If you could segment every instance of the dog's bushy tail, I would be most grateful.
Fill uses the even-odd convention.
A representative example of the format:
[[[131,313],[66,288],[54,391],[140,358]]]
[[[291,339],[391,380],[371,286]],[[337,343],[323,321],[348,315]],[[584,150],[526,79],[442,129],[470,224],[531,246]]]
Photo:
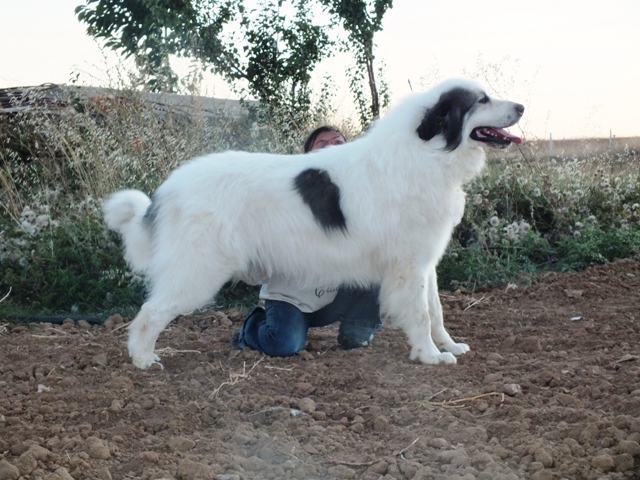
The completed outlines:
[[[151,203],[151,199],[145,194],[138,190],[122,190],[114,194],[106,200],[103,206],[104,217],[107,225],[110,229],[117,231],[122,235],[125,251],[124,256],[126,261],[133,270],[140,273],[145,273],[150,265],[152,256],[152,241],[150,225],[143,219]]]

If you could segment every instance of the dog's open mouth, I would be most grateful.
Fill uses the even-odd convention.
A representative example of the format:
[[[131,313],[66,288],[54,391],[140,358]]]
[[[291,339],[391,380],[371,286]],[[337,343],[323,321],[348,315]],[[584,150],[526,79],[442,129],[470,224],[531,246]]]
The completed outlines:
[[[522,139],[519,137],[510,133],[503,129],[488,127],[479,127],[472,130],[470,137],[474,140],[486,143],[495,148],[505,148],[511,144],[512,142],[518,144],[522,143]]]

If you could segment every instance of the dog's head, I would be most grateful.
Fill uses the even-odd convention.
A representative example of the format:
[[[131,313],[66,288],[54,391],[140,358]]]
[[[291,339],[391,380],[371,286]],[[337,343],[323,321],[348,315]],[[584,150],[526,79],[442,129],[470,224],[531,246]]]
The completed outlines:
[[[442,85],[440,95],[436,103],[427,110],[417,130],[419,136],[423,141],[428,141],[441,134],[445,142],[444,150],[453,151],[465,142],[469,142],[471,147],[476,142],[478,147],[484,145],[496,148],[505,148],[512,143],[521,143],[522,139],[503,129],[518,123],[524,111],[524,106],[513,102],[495,99],[488,96],[481,87],[474,82],[468,81],[453,81]]]

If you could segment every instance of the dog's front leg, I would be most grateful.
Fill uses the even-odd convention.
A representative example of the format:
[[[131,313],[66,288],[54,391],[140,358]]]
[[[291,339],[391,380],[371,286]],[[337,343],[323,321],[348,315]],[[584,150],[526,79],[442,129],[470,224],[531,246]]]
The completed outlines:
[[[438,347],[451,353],[457,356],[467,352],[471,349],[467,344],[454,342],[444,326],[442,309],[438,292],[437,274],[435,266],[429,270],[427,277],[427,294],[428,298],[429,314],[431,321],[431,336]]]
[[[417,359],[426,364],[456,364],[456,359],[453,353],[440,351],[434,342],[431,335],[432,327],[432,320],[429,313],[428,290],[429,275],[415,269],[405,268],[386,276],[381,285],[380,301],[382,312],[390,317],[394,325],[402,329],[407,336],[411,348],[410,359]]]

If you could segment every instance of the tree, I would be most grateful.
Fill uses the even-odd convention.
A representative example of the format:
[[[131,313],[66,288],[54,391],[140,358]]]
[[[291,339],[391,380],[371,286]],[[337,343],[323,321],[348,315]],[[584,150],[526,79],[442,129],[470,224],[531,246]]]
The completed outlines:
[[[383,15],[392,4],[392,0],[315,0],[334,20],[328,25],[317,24],[312,17],[313,4],[307,0],[262,0],[259,8],[248,8],[252,0],[86,0],[86,4],[76,8],[77,18],[88,26],[87,34],[105,41],[105,45],[135,59],[141,70],[148,75],[150,87],[155,90],[174,90],[179,82],[169,63],[169,56],[175,55],[197,59],[225,78],[242,93],[256,97],[267,109],[292,114],[305,114],[311,106],[309,85],[312,71],[319,62],[330,54],[335,43],[329,36],[329,29],[341,23],[348,35],[347,43],[352,45],[358,65],[365,67],[371,96],[370,114],[364,114],[366,101],[360,88],[362,71],[356,68],[351,75],[351,89],[356,98],[362,118],[370,119],[379,116],[380,104],[373,66],[373,35],[380,30]]]
[[[169,64],[170,54],[198,59],[235,85],[238,80],[245,80],[247,92],[266,105],[304,109],[310,103],[308,87],[311,72],[316,64],[329,53],[328,46],[332,43],[322,26],[314,25],[302,0],[297,0],[291,6],[295,13],[290,20],[280,12],[283,1],[266,0],[260,9],[246,9],[244,0],[87,0],[86,4],[75,8],[78,19],[88,25],[87,34],[105,40],[106,46],[118,51],[128,57],[133,56],[141,69],[149,75],[149,86],[155,90],[171,91],[176,89],[178,79]],[[238,45],[236,37],[246,39],[243,45]]]
[[[347,33],[348,39],[345,49],[352,51],[358,67],[350,70],[350,87],[359,111],[361,124],[364,127],[374,119],[379,117],[381,106],[380,96],[384,107],[389,102],[386,87],[380,92],[376,80],[374,65],[374,34],[382,30],[382,19],[387,10],[393,6],[393,0],[320,0],[329,13],[339,22]],[[367,102],[361,87],[364,81],[369,87],[369,98]],[[366,77],[361,69],[363,66],[366,72]]]

